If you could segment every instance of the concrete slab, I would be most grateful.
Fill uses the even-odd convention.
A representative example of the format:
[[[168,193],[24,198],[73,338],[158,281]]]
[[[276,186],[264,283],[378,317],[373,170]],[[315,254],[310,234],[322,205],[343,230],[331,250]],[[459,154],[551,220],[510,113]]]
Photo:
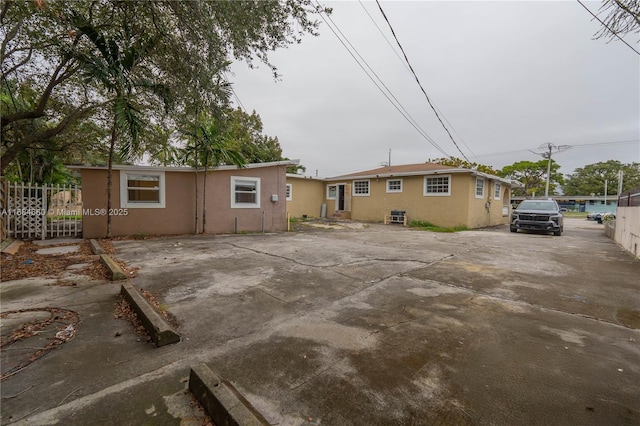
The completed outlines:
[[[42,282],[1,283],[3,309],[53,304],[77,311],[81,319],[76,337],[2,383],[3,401],[1,423],[34,424],[90,424],[98,418],[109,424],[178,424],[187,417],[182,408],[190,401],[184,390],[190,367],[203,362],[228,380],[271,424],[454,424],[501,425],[524,424],[640,424],[640,281],[640,263],[604,236],[603,229],[585,221],[567,220],[563,237],[524,233],[510,234],[507,227],[450,234],[439,234],[374,224],[358,229],[330,230],[311,228],[309,232],[272,235],[194,236],[115,242],[118,259],[140,269],[134,284],[151,292],[178,321],[182,342],[157,349],[141,341],[125,322],[113,319],[113,302],[119,286],[48,287]]]
[[[79,245],[72,245],[68,246],[60,246],[40,249],[36,251],[36,254],[43,255],[57,255],[62,254],[75,253],[79,251],[80,247]]]
[[[60,245],[64,244],[69,245],[78,244],[82,242],[82,239],[76,238],[52,238],[54,239],[38,240],[34,240],[33,243],[38,246],[45,246]]]

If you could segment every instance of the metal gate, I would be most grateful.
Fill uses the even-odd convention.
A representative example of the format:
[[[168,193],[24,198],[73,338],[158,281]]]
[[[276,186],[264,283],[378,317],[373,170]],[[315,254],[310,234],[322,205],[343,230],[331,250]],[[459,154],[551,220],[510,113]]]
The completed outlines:
[[[82,207],[81,190],[80,186],[64,185],[45,185],[14,183],[8,183],[6,187],[7,200],[3,211],[6,221],[7,235],[12,238],[26,240],[62,237],[77,237],[82,235]]]

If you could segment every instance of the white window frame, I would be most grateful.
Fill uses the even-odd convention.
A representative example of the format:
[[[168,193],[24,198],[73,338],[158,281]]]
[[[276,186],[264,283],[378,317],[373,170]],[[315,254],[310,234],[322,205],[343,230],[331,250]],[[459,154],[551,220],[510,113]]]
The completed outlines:
[[[339,184],[328,184],[326,188],[326,199],[329,200],[335,200],[337,199],[338,189]],[[334,196],[330,196],[330,188],[333,187],[335,188],[334,192]]]
[[[231,208],[260,208],[261,191],[260,187],[261,179],[257,177],[239,176],[231,176],[230,195],[231,204]],[[236,193],[235,189],[236,187],[236,183],[242,181],[255,183],[256,193],[256,202],[252,203],[236,202]]]
[[[450,173],[445,175],[429,175],[424,177],[423,186],[423,196],[450,196],[451,194],[452,179]],[[441,179],[446,177],[447,181],[447,192],[427,192],[428,183],[427,185],[428,179]]]
[[[476,176],[474,192],[475,190],[475,198],[484,198],[485,190],[485,179],[481,177],[477,177]],[[481,188],[482,190],[480,194],[478,194],[479,185],[478,185],[481,181]]]
[[[286,199],[287,201],[291,201],[292,199],[292,184],[286,184]]]
[[[129,208],[133,209],[142,208],[165,208],[166,202],[166,197],[165,172],[134,171],[120,170],[120,208]],[[129,201],[129,189],[128,182],[129,176],[142,176],[159,177],[157,190],[159,195],[159,202],[143,202]],[[145,189],[146,190],[155,190],[157,189]]]
[[[502,190],[500,182],[495,182],[494,185],[494,200],[500,200],[501,194],[501,190]]]
[[[403,179],[387,179],[386,184],[386,192],[389,193],[401,193],[403,190]],[[393,182],[399,182],[399,189],[390,189],[390,183]]]
[[[352,195],[355,196],[369,196],[370,194],[370,187],[371,189],[370,180],[368,179],[364,179],[362,180],[354,180],[352,184]],[[366,183],[367,191],[366,193],[357,193],[356,191],[357,187],[356,183]]]

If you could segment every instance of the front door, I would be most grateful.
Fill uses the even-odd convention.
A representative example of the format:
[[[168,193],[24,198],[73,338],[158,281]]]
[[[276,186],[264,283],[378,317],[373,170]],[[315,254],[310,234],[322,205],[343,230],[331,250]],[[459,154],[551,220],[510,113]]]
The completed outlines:
[[[340,183],[337,187],[336,210],[340,211],[345,210],[345,185]]]

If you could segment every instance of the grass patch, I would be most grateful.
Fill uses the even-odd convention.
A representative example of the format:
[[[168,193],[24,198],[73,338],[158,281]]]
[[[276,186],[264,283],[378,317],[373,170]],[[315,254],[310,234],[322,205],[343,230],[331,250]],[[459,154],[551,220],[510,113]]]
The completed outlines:
[[[468,227],[464,225],[460,225],[452,227],[444,227],[433,224],[427,221],[418,221],[414,220],[409,223],[409,227],[414,228],[418,228],[422,230],[434,232],[439,232],[450,233],[464,231],[468,230]]]
[[[564,217],[579,218],[586,218],[587,216],[587,212],[564,212],[563,215]]]
[[[301,218],[295,217],[290,217],[289,219],[290,223],[306,222],[310,220],[308,217],[299,217]]]

